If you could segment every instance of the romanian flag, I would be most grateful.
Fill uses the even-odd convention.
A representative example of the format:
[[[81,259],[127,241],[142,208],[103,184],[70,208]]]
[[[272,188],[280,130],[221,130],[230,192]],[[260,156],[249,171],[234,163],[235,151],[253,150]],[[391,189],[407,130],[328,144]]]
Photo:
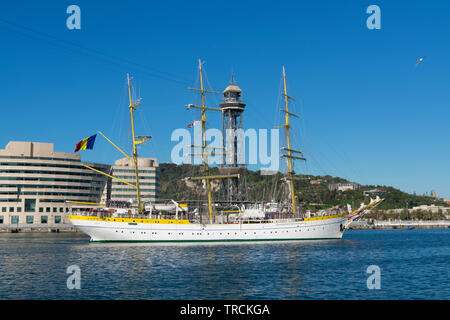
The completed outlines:
[[[94,144],[96,136],[96,134],[94,135],[89,137],[83,140],[82,140],[76,144],[76,148],[74,152],[76,152],[80,150],[93,149]]]

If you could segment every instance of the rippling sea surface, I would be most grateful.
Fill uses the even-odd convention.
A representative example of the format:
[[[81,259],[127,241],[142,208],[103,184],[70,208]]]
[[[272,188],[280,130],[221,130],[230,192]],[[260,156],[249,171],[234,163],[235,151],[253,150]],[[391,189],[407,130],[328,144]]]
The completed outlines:
[[[343,240],[316,241],[179,244],[156,244],[90,243],[88,237],[82,234],[25,234],[0,234],[0,299],[228,299],[434,299],[450,299],[450,229],[416,230],[346,230]],[[381,270],[381,289],[367,289],[367,267],[376,264]],[[67,289],[67,268],[72,265],[79,266],[81,273],[81,289]]]

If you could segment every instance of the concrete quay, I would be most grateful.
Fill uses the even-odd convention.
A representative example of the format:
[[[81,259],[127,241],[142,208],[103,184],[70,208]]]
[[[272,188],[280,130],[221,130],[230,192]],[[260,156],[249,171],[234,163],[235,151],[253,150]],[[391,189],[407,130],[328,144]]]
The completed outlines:
[[[349,229],[409,229],[414,228],[421,229],[444,228],[450,228],[450,220],[420,220],[416,221],[404,220],[393,220],[389,221],[375,220],[368,221],[362,220],[360,221],[355,221],[349,225]]]
[[[81,232],[69,224],[59,224],[56,226],[24,226],[20,225],[16,226],[9,225],[0,227],[0,233],[49,233],[53,232],[57,233],[62,232],[60,233],[66,232],[64,233],[71,232]]]

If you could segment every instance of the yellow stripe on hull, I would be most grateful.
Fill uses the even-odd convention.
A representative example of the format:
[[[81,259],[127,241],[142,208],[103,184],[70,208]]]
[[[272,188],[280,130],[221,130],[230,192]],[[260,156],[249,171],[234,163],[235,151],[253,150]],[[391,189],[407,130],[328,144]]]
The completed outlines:
[[[314,217],[308,218],[306,218],[302,221],[311,221],[324,220],[337,218],[342,217],[346,215],[346,213],[342,213],[340,214],[332,215],[328,216]]]

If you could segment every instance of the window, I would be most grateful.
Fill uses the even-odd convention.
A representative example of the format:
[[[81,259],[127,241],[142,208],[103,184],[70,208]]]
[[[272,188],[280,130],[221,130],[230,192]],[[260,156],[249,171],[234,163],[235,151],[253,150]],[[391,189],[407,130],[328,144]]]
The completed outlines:
[[[50,212],[50,208],[48,206],[46,209],[46,212]]]
[[[35,211],[36,199],[25,199],[25,212],[33,212]]]
[[[6,211],[7,208],[6,207],[2,207],[2,212],[6,212],[7,210]]]
[[[0,216],[0,224],[3,224],[4,223],[4,219],[3,216]]]
[[[41,224],[47,224],[48,222],[48,216],[41,216]]]
[[[57,224],[61,223],[61,216],[55,216],[55,224]]]
[[[22,207],[18,207],[17,210],[17,212],[22,212]]]
[[[26,223],[29,224],[33,224],[33,216],[26,216]]]
[[[10,207],[9,210],[9,212],[14,212],[14,207]]]
[[[61,213],[65,212],[64,211],[64,208],[61,207],[59,211]]]
[[[55,206],[53,209],[53,212],[57,213],[55,212],[57,212],[57,208]]]
[[[43,212],[43,207],[40,207],[39,210],[39,212]]]
[[[11,216],[11,224],[18,224],[19,222],[19,216]]]

